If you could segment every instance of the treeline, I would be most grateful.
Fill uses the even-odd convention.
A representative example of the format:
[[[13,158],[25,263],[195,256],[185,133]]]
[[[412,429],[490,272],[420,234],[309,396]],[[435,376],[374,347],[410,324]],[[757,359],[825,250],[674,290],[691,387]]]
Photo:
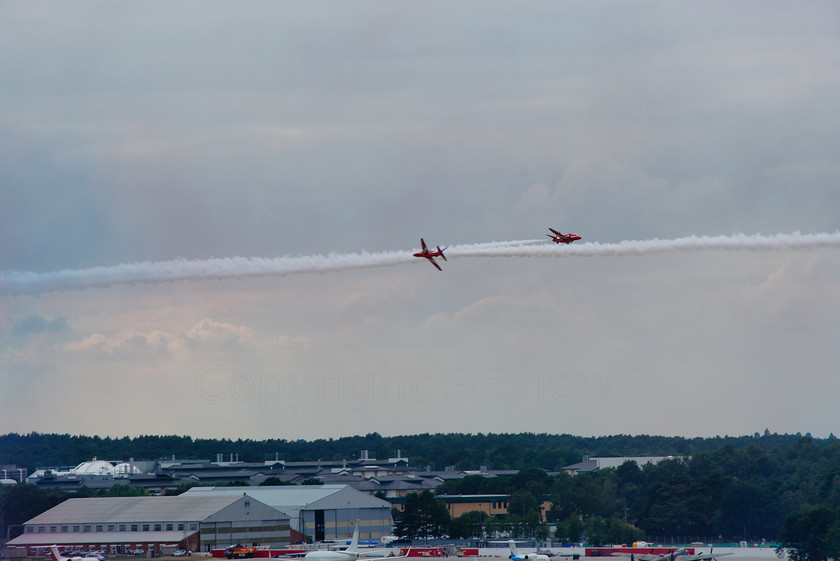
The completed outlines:
[[[572,476],[565,473],[550,475],[539,469],[526,469],[511,477],[488,478],[473,476],[447,482],[437,489],[438,494],[510,494],[508,511],[518,527],[508,520],[503,531],[524,532],[522,537],[538,537],[543,530],[536,525],[542,501],[550,500],[553,506],[542,515],[546,521],[557,523],[557,540],[577,542],[585,535],[589,540],[620,543],[646,536],[650,541],[680,540],[753,541],[783,538],[786,519],[816,506],[840,510],[840,443],[836,439],[824,445],[809,437],[800,437],[794,446],[767,450],[755,445],[739,450],[729,443],[712,451],[641,466],[630,461],[614,469],[604,469]],[[482,528],[473,519],[465,526],[487,535],[489,527],[486,519]]]
[[[232,454],[245,462],[260,462],[277,458],[290,461],[355,459],[365,449],[370,456],[382,459],[396,456],[398,450],[415,467],[470,469],[485,466],[489,469],[518,469],[533,467],[554,471],[581,460],[582,456],[689,456],[716,450],[727,445],[739,450],[754,447],[769,451],[787,450],[795,446],[802,435],[779,435],[766,432],[751,436],[700,438],[619,435],[596,437],[528,433],[514,434],[422,434],[406,436],[383,437],[377,433],[336,439],[300,440],[270,439],[266,440],[194,439],[188,436],[146,436],[117,438],[60,434],[8,434],[0,436],[0,465],[15,465],[33,470],[45,466],[72,466],[95,457],[110,460],[153,460],[163,458],[215,459],[218,453],[229,459]],[[812,439],[814,447],[825,447],[835,439],[832,435],[827,439]]]
[[[521,469],[515,475],[491,477],[473,475],[443,483],[435,494],[508,494],[507,517],[492,517],[473,511],[451,521],[443,503],[429,494],[407,497],[404,512],[395,512],[396,532],[406,538],[443,537],[528,537],[594,544],[627,543],[641,538],[660,543],[700,541],[778,541],[795,552],[794,561],[840,558],[840,443],[834,438],[822,440],[799,436],[792,442],[780,437],[778,447],[761,446],[773,436],[755,436],[748,445],[738,448],[736,439],[713,449],[641,466],[629,461],[618,467],[571,475],[564,472],[554,473],[532,466]],[[4,524],[19,524],[65,498],[63,494],[29,485],[19,485],[0,491],[0,512]],[[108,493],[128,495],[143,491],[117,485]],[[528,442],[538,441],[541,435],[518,435]],[[469,443],[468,435],[440,435],[460,438]],[[546,510],[541,509],[547,500],[553,505]],[[501,442],[513,436],[499,435]],[[659,449],[647,454],[663,455]],[[556,528],[550,535],[548,522]],[[627,455],[642,455],[631,450]]]

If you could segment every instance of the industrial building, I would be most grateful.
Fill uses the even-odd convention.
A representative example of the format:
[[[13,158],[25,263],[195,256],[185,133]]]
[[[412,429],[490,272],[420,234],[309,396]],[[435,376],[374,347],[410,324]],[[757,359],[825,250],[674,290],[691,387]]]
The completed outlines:
[[[390,503],[347,485],[292,485],[287,486],[235,487],[194,487],[181,496],[232,496],[244,493],[286,514],[290,521],[290,528],[302,534],[308,542],[318,542],[352,537],[356,519],[360,522],[360,540],[376,540],[392,532],[393,522]]]
[[[254,543],[276,547],[290,543],[289,516],[254,497],[245,495],[240,490],[237,494],[160,497],[118,497],[69,499],[24,523],[24,533],[6,544],[7,550],[25,550],[25,555],[40,555],[53,543],[66,550],[97,550],[107,553],[125,553],[137,549],[160,553],[162,547],[171,546],[198,551],[206,551],[236,543]]]

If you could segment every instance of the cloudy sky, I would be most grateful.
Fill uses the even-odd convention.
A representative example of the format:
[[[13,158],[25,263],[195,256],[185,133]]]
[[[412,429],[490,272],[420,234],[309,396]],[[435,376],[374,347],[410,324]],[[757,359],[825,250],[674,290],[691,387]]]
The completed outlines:
[[[0,272],[38,277],[71,268],[102,278],[121,263],[416,251],[420,237],[442,246],[543,238],[548,226],[581,234],[582,244],[705,236],[835,233],[840,215],[840,9],[836,2],[420,2],[39,2],[0,2]],[[806,432],[823,437],[839,430],[840,248],[830,247],[752,251],[711,250],[616,257],[450,258],[439,273],[422,259],[393,266],[286,276],[131,284],[0,295],[0,431],[112,435],[181,434],[203,437],[306,439],[377,432],[388,435],[428,432],[529,432],[703,436]]]

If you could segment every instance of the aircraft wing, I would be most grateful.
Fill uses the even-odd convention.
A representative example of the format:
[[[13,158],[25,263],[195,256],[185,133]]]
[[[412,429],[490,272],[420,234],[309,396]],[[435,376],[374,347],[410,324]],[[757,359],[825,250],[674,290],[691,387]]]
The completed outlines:
[[[440,271],[442,271],[441,267],[438,265],[432,257],[427,257],[428,260]]]
[[[621,557],[623,558],[630,559],[633,561],[658,561],[666,559],[668,557],[666,555],[658,554],[642,554],[619,552],[621,553],[612,553],[611,556]],[[683,557],[678,559],[681,561],[684,561]]]
[[[410,547],[405,555],[391,555],[383,557],[365,557],[364,560],[367,561],[390,561],[396,559],[403,559],[408,557],[410,552]]]
[[[716,554],[709,552],[711,553],[703,554],[703,553],[681,557],[678,558],[679,561],[714,561],[718,557],[722,556],[731,555],[731,552],[721,553]]]

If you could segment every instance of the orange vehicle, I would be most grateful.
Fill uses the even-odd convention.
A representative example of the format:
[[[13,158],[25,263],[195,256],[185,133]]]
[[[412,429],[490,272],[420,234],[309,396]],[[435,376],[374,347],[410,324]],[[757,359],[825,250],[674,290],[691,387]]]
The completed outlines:
[[[225,556],[229,559],[254,558],[256,548],[252,547],[244,546],[238,543],[237,545],[229,547],[225,549]]]

